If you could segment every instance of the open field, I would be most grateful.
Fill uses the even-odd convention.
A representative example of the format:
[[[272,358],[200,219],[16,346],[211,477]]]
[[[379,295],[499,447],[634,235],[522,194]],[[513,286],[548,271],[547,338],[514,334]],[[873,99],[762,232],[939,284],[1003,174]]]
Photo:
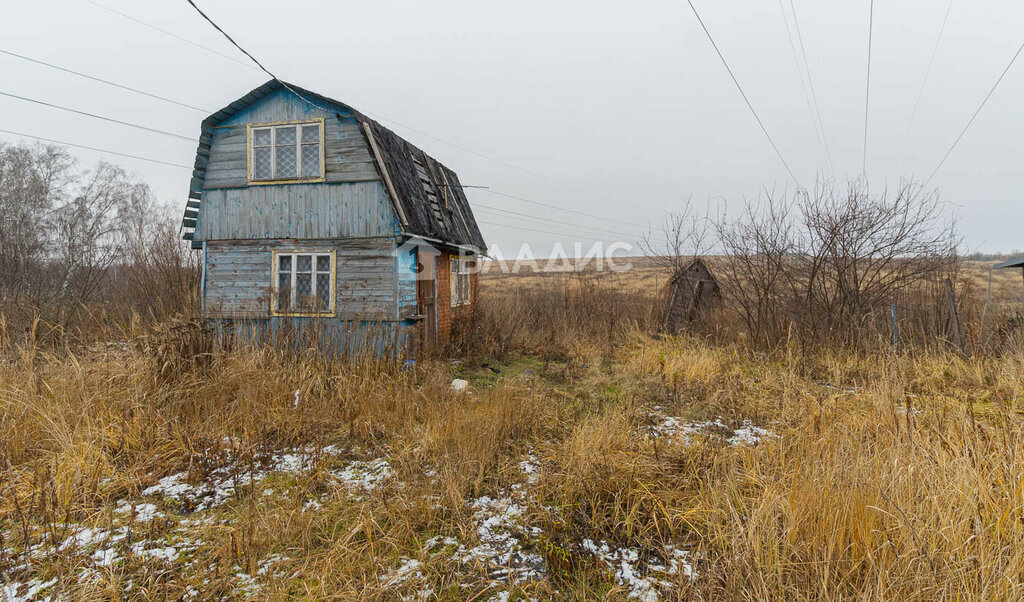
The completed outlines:
[[[556,302],[526,301],[491,275],[484,280],[476,344],[459,356],[419,362],[414,369],[368,360],[345,363],[312,355],[238,349],[199,359],[153,354],[159,339],[127,335],[128,343],[69,352],[21,346],[0,365],[0,573],[6,599],[65,598],[228,599],[501,600],[528,599],[1019,599],[1024,593],[1024,399],[1024,354],[1010,351],[969,360],[946,352],[753,352],[741,344],[648,334],[657,311],[627,305],[634,293],[543,283],[530,285]],[[451,388],[454,377],[469,381],[466,393]]]

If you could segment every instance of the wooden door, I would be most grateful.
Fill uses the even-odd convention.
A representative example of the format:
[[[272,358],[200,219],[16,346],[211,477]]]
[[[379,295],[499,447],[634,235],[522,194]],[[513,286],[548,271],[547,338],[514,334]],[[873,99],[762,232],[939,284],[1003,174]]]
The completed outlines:
[[[437,339],[436,290],[436,256],[430,253],[417,252],[418,298],[418,313],[421,317],[422,322],[421,337],[421,350],[427,354],[435,348]]]

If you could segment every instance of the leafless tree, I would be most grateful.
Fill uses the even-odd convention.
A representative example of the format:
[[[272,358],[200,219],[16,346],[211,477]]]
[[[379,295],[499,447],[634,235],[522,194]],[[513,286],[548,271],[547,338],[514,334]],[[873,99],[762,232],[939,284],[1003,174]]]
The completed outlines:
[[[79,171],[73,159],[62,149],[50,146],[17,146],[0,144],[0,309],[10,319],[13,312],[42,317],[65,332],[84,310],[100,304],[126,313],[148,309],[158,303],[177,311],[191,305],[197,273],[195,256],[179,238],[175,218],[155,201],[149,188],[119,167],[101,162],[93,170]]]
[[[640,243],[641,251],[658,266],[666,269],[670,274],[675,275],[689,264],[692,260],[708,251],[713,231],[713,224],[706,209],[702,211],[694,205],[691,197],[679,209],[668,214],[661,227],[660,235],[650,232],[644,235]]]

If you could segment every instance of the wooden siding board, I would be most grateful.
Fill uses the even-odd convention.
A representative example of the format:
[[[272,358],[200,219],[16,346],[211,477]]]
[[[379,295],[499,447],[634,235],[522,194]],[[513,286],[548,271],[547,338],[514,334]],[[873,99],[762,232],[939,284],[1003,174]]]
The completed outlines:
[[[379,181],[339,184],[325,184],[321,183],[207,190],[200,204],[196,240],[223,240],[273,238],[332,238],[394,236],[397,219],[386,193]]]
[[[336,254],[336,297],[337,317],[333,320],[388,320],[397,315],[395,300],[395,240],[391,238],[378,239],[316,240],[220,241],[207,243],[205,311],[207,317],[270,317],[272,250],[334,250]]]
[[[248,186],[246,125],[325,118],[324,148],[325,156],[325,181],[330,182],[348,182],[379,179],[372,156],[360,131],[360,127],[349,110],[327,111],[312,107],[283,88],[268,95],[255,104],[241,108],[214,128],[208,162],[205,166],[205,189],[213,189]]]

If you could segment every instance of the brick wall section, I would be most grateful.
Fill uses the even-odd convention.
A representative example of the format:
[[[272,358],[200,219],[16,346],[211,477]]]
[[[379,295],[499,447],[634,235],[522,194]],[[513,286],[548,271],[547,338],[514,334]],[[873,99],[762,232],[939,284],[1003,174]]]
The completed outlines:
[[[451,307],[450,254],[443,253],[437,257],[437,284],[438,340],[441,345],[445,345],[449,342],[452,331],[453,324],[460,320],[470,316],[478,296],[478,274],[474,273],[470,277],[471,295],[470,293],[471,304]]]

